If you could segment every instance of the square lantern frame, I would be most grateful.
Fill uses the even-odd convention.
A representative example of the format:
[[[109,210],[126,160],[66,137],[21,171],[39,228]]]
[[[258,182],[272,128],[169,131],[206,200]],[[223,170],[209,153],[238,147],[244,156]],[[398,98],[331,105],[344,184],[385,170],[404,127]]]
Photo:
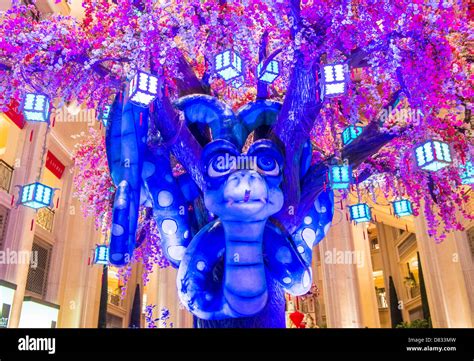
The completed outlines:
[[[138,71],[135,75],[131,80],[129,84],[127,95],[130,102],[140,107],[147,108],[157,98],[159,89],[159,81],[158,77],[149,73],[142,71]]]
[[[264,69],[262,69],[265,62],[265,61],[261,62],[257,67],[257,76],[259,80],[266,83],[271,84],[279,77],[280,73],[280,65],[279,61],[275,60],[271,60]]]
[[[395,216],[402,217],[413,215],[413,211],[411,203],[408,199],[398,199],[400,200],[393,201],[392,204]]]
[[[26,120],[30,122],[39,122],[48,123],[50,114],[50,102],[49,97],[43,94],[37,93],[26,93],[22,105],[22,112]]]
[[[39,182],[35,182],[27,185],[20,186],[20,193],[19,197],[18,204],[34,209],[38,209],[53,206],[53,201],[55,189]]]
[[[349,67],[347,63],[336,63],[330,64],[323,65],[322,74],[322,84],[324,97],[329,97],[327,98],[336,97],[344,94],[347,92],[349,79],[350,76],[349,71]]]
[[[332,189],[348,189],[352,181],[352,167],[349,165],[342,164],[344,165],[331,165],[329,168],[329,178],[330,184]]]
[[[351,220],[356,222],[357,223],[369,222],[372,221],[372,217],[370,208],[367,203],[357,203],[359,204],[350,205],[349,208]]]
[[[474,184],[474,165],[471,159],[466,162],[467,163],[460,166],[461,172],[461,176],[460,174],[461,179],[461,183],[465,185],[469,185]]]
[[[102,124],[106,129],[109,123],[111,110],[111,105],[105,105],[101,107],[101,108],[98,115],[98,120],[100,120]]]
[[[352,125],[347,127],[346,127],[343,131],[341,135],[343,145],[347,145],[349,144],[360,136],[363,130],[363,126],[358,126]]]
[[[109,264],[109,249],[107,245],[101,244],[100,245],[96,245],[96,247],[94,253],[94,264],[105,265]]]
[[[451,149],[448,143],[442,141],[436,140],[429,140],[416,146],[414,152],[415,157],[417,166],[422,169],[428,171],[435,172],[441,169],[451,165],[453,161],[451,153]]]
[[[242,59],[238,53],[232,50],[228,49],[221,52],[215,56],[214,67],[215,72],[224,80],[227,82],[230,82],[242,76],[243,76],[243,63]]]

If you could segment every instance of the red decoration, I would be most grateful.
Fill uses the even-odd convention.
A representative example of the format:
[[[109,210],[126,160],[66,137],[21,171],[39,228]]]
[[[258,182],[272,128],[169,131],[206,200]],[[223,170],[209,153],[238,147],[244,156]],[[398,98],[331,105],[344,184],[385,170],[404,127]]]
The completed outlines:
[[[23,129],[25,125],[25,121],[23,115],[19,109],[20,104],[19,103],[19,102],[13,99],[8,106],[8,110],[3,113],[14,123],[21,129]]]
[[[62,164],[56,156],[49,151],[48,150],[46,161],[46,168],[52,172],[59,180],[62,176],[65,169],[65,165]]]
[[[297,328],[305,328],[305,326],[303,322],[304,316],[304,314],[298,311],[294,311],[296,312],[291,313],[289,317],[290,319],[296,327]]]

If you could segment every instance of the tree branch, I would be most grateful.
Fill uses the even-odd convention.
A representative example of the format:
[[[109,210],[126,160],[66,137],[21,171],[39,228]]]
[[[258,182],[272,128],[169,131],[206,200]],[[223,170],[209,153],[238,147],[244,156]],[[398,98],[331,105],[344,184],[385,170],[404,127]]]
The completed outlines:
[[[184,120],[180,121],[179,115],[171,103],[168,97],[164,96],[154,101],[154,110],[151,114],[151,129],[153,134],[158,131],[162,139],[162,143],[157,146],[163,145],[169,149],[189,174],[200,190],[204,190],[204,182],[200,164],[202,149],[200,145],[187,127]]]
[[[289,219],[293,218],[292,213],[298,206],[300,202],[300,161],[302,149],[304,144],[309,138],[309,134],[318,115],[322,105],[319,95],[318,87],[317,70],[315,65],[311,66],[305,65],[302,53],[296,52],[296,63],[293,68],[290,81],[283,105],[276,122],[272,130],[274,140],[279,145],[285,156],[284,173],[282,188],[285,195],[285,203],[282,209],[276,217],[284,224],[288,223]]]
[[[278,217],[279,221],[283,223],[289,232],[293,232],[301,223],[303,219],[308,213],[317,197],[328,185],[328,169],[335,156],[333,156],[311,167],[301,181],[301,200],[295,210],[294,215],[283,214]],[[379,120],[377,119],[365,127],[361,135],[342,150],[342,159],[348,159],[350,165],[355,169],[368,158],[376,153],[385,145],[401,134],[381,133],[379,126]],[[390,101],[383,109],[387,112],[399,99],[402,92],[399,90],[393,94]],[[372,174],[364,174],[365,179]]]
[[[178,86],[179,97],[192,94],[210,94],[210,88],[204,85],[202,81],[198,79],[194,71],[190,65],[186,60],[182,53],[178,60],[178,71],[183,76],[175,79]]]

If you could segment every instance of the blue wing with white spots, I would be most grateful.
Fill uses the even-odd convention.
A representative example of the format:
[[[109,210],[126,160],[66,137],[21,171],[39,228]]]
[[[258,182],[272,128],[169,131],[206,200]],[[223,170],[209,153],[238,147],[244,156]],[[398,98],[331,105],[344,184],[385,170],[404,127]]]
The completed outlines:
[[[325,237],[331,225],[334,209],[334,201],[333,192],[329,190],[320,193],[308,215],[304,219],[303,224],[294,232],[292,236],[284,235],[275,225],[271,228],[267,227],[264,236],[264,250],[267,258],[268,268],[275,280],[280,283],[284,290],[288,293],[294,295],[302,295],[308,292],[312,283],[312,272],[311,268],[312,256],[312,249],[316,245]]]
[[[164,254],[174,267],[178,267],[191,238],[189,226],[189,214],[187,201],[178,182],[174,177],[171,169],[169,156],[163,149],[163,153],[156,152],[153,154],[146,152],[142,175],[147,193],[151,195],[153,207],[153,215],[158,227],[160,234],[161,244]],[[190,188],[187,185],[184,189]]]
[[[123,104],[123,96],[118,94],[112,106],[111,113],[111,120],[107,129],[106,138],[106,145],[108,162],[112,179],[117,188],[113,208],[113,222],[109,250],[109,261],[116,266],[122,266],[128,263],[133,253],[135,246],[136,233],[142,183],[141,175],[143,162],[143,155],[146,148],[146,138],[148,126],[148,110],[136,106],[128,102]]]

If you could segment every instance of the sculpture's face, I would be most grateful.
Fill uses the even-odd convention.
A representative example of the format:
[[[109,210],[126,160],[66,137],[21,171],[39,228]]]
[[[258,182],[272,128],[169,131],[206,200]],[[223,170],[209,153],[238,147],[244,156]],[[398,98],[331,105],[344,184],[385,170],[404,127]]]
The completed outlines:
[[[219,216],[222,221],[228,221],[251,222],[265,220],[280,210],[283,204],[283,193],[279,187],[282,177],[282,156],[273,143],[268,140],[258,141],[252,145],[246,154],[240,154],[237,149],[232,143],[222,140],[218,140],[211,143],[204,148],[203,160],[204,172],[207,188],[204,194],[205,205],[209,211]]]

